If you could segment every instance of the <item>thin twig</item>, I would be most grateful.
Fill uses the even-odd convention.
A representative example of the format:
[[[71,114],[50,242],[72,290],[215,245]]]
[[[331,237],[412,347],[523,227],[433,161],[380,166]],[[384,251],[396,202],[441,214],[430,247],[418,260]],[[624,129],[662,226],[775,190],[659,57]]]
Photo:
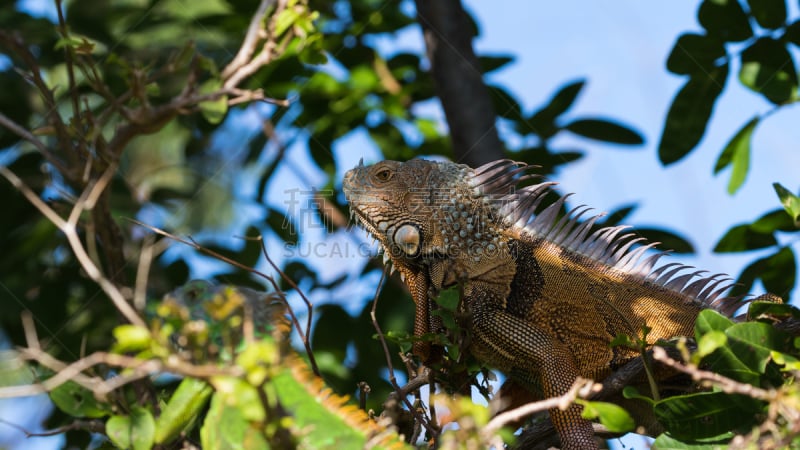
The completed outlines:
[[[92,188],[86,190],[71,212],[69,222],[62,218],[33,192],[19,177],[5,166],[0,166],[0,173],[18,190],[49,220],[61,230],[64,234],[81,266],[90,278],[99,285],[112,301],[120,313],[132,324],[145,327],[144,322],[124,297],[118,287],[105,277],[86,252],[75,227],[80,212],[85,205],[86,200],[94,197],[93,190],[99,186],[98,190],[102,190],[110,177],[107,179],[103,177]]]
[[[286,306],[295,329],[304,343],[309,357],[309,364],[316,375],[320,377],[320,373],[306,334],[300,326],[298,319],[282,291],[272,276],[253,268],[240,263],[232,259],[204,247],[196,242],[192,238],[187,239],[181,238],[163,230],[133,219],[126,218],[131,222],[148,229],[155,233],[189,246],[201,252],[228,264],[256,275],[264,279],[270,283],[278,294]],[[245,239],[256,239],[261,241],[262,251],[269,262],[275,267],[268,255],[261,237],[245,237]],[[298,292],[309,307],[309,315],[313,306],[298,287],[294,285]],[[288,278],[284,272],[276,269],[281,276]],[[310,320],[307,326],[310,326]]]
[[[312,368],[317,375],[319,375],[315,360],[313,358],[313,354],[308,337],[310,335],[313,315],[313,304],[305,295],[293,280],[289,277],[279,268],[277,266],[269,256],[264,241],[259,237],[261,243],[262,253],[270,265],[281,277],[285,282],[297,292],[306,305],[308,314],[305,332],[301,334],[306,349],[312,363]]]
[[[259,39],[259,35],[262,30],[262,26],[267,10],[274,4],[276,0],[262,0],[258,8],[252,17],[247,32],[238,52],[232,61],[226,66],[221,75],[223,79],[227,79],[236,71],[246,63],[251,57],[254,52]]]
[[[521,420],[523,418],[535,413],[557,408],[563,410],[570,406],[578,398],[587,398],[600,390],[602,386],[594,381],[580,378],[578,378],[567,392],[560,396],[525,404],[521,406],[497,415],[485,426],[481,432],[487,437],[494,434],[507,424]]]
[[[407,390],[398,385],[391,360],[391,355],[383,332],[377,320],[376,313],[377,305],[380,292],[389,270],[389,266],[385,266],[375,292],[370,313],[371,320],[383,349],[389,373],[389,380],[395,391],[395,395],[402,400],[408,409],[414,416],[417,423],[425,427],[432,437],[438,434],[436,430],[429,424],[427,419],[411,404],[407,397]],[[419,374],[414,378],[420,378]]]

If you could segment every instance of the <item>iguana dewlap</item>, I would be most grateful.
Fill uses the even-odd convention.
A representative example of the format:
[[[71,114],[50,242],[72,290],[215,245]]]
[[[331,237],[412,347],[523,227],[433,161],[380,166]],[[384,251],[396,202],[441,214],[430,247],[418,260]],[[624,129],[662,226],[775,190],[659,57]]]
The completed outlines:
[[[380,243],[409,288],[416,305],[415,335],[439,331],[435,316],[430,314],[431,303],[440,290],[458,284],[463,289],[461,308],[469,318],[470,351],[478,360],[501,370],[542,397],[559,396],[568,390],[578,376],[600,380],[639,354],[632,350],[608,345],[619,334],[641,338],[644,325],[651,327],[647,342],[692,335],[698,311],[711,307],[729,314],[739,306],[737,299],[721,296],[730,284],[722,275],[704,277],[675,262],[654,268],[662,253],[646,254],[653,246],[621,226],[591,230],[599,215],[580,221],[589,208],[579,207],[561,217],[566,195],[544,209],[538,208],[554,183],[528,184],[530,166],[503,159],[475,169],[454,163],[414,160],[406,162],[384,161],[371,166],[360,165],[346,173],[343,186],[353,214]],[[595,448],[591,424],[580,417],[582,407],[574,405],[565,411],[553,410],[550,415],[565,448]],[[425,361],[430,346],[420,342],[413,350]]]

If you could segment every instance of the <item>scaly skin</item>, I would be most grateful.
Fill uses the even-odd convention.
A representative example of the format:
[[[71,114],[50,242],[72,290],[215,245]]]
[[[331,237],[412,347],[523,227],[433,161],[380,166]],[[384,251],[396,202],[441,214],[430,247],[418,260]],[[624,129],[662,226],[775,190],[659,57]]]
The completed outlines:
[[[381,244],[409,288],[416,306],[414,335],[443,331],[429,308],[441,289],[460,284],[463,293],[460,308],[469,319],[470,351],[478,360],[502,371],[540,397],[564,395],[578,376],[600,380],[638,355],[637,351],[608,345],[619,334],[641,338],[644,325],[652,328],[646,339],[650,343],[679,336],[691,336],[696,316],[705,306],[729,311],[737,299],[720,299],[719,276],[692,280],[696,274],[684,274],[682,266],[651,270],[659,255],[643,258],[643,250],[629,251],[627,244],[635,241],[635,235],[620,235],[621,226],[589,234],[594,217],[585,226],[576,220],[585,210],[557,219],[564,198],[530,219],[552,182],[516,189],[528,167],[511,161],[500,161],[475,169],[453,163],[416,160],[406,162],[384,161],[368,167],[360,165],[346,173],[343,185],[352,213]],[[574,404],[564,411],[556,409],[549,412],[565,448],[597,448],[591,423],[581,418],[582,407]],[[419,341],[413,350],[425,363],[431,357],[431,345]]]

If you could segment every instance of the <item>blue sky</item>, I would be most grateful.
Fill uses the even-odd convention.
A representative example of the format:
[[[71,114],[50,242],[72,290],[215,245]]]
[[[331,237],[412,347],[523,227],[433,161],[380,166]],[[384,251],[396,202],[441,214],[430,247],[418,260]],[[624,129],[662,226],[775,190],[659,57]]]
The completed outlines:
[[[599,116],[617,119],[640,130],[647,137],[643,148],[634,149],[565,137],[556,142],[565,148],[574,143],[587,150],[589,156],[556,176],[564,191],[576,193],[572,204],[585,203],[602,212],[637,201],[641,206],[628,221],[636,225],[661,227],[679,231],[694,243],[699,256],[674,258],[714,272],[736,273],[762,253],[739,255],[717,255],[709,251],[731,224],[751,221],[779,205],[771,184],[777,181],[796,193],[799,187],[800,156],[796,143],[800,141],[800,106],[786,107],[763,122],[755,133],[750,174],[743,188],[734,197],[726,194],[727,174],[709,178],[715,160],[728,140],[752,116],[769,110],[772,106],[731,79],[723,97],[719,100],[704,140],[688,158],[664,170],[657,161],[656,148],[669,104],[685,79],[666,72],[665,60],[678,34],[701,30],[695,18],[698,2],[645,2],[630,0],[603,2],[569,0],[554,2],[464,0],[467,7],[477,19],[482,33],[476,44],[478,52],[512,54],[517,61],[490,75],[487,81],[502,85],[514,93],[527,112],[544,104],[563,83],[583,77],[589,79],[570,116]],[[323,174],[310,167],[306,149],[293,147],[285,157],[292,164],[282,164],[271,186],[305,189],[326,183]],[[333,148],[342,172],[363,157],[367,160],[378,158],[378,151],[358,132]],[[371,296],[369,283],[347,285],[339,292],[321,293],[316,302],[358,300],[347,305],[360,310],[363,299]],[[393,40],[382,42],[388,52],[401,48],[422,52],[420,31],[413,26]],[[346,269],[355,279],[364,262],[344,264],[329,259],[320,261],[320,267],[330,280]],[[362,238],[343,231],[334,234],[330,243],[346,244]],[[440,110],[432,105],[425,112],[441,118]],[[791,17],[797,17],[797,2],[789,2]],[[270,202],[280,207],[283,199],[271,198]],[[321,239],[321,235],[306,237],[311,242]],[[39,5],[50,2],[35,0],[27,3]],[[734,77],[738,67],[731,68]]]

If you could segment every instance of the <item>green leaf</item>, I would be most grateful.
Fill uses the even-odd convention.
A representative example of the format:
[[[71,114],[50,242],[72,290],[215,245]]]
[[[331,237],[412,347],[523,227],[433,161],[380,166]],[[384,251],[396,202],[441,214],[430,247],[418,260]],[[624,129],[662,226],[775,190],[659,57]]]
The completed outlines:
[[[199,0],[193,1],[191,8],[187,8],[186,4],[179,0],[161,0],[153,9],[155,16],[162,18],[175,18],[187,22],[194,22],[210,16],[219,16],[229,14],[232,10],[231,6],[224,0]]]
[[[760,26],[769,29],[776,29],[782,26],[786,20],[787,13],[785,0],[746,0],[750,10],[750,15],[754,17]]]
[[[129,416],[117,415],[111,417],[106,424],[106,432],[110,440],[119,448],[131,448],[134,450],[147,450],[152,448],[154,441],[155,421],[150,411],[140,407],[134,407]]]
[[[717,37],[711,36],[688,33],[682,35],[677,39],[673,48],[667,60],[667,69],[671,72],[676,74],[691,75],[701,75],[711,71],[716,67],[719,60],[727,56],[726,50],[723,41]]]
[[[626,432],[634,429],[635,423],[633,419],[627,411],[621,407],[612,403],[593,401],[578,401],[584,406],[582,417],[590,420],[599,418],[601,423],[611,432],[620,433]]]
[[[714,248],[713,251],[719,253],[740,252],[764,248],[777,245],[777,242],[772,233],[759,233],[753,230],[750,225],[743,224],[735,226],[727,231]]]
[[[724,331],[734,324],[732,320],[718,312],[713,310],[708,309],[700,312],[695,323],[695,335],[697,340],[701,339],[703,335],[713,331]]]
[[[800,309],[792,305],[784,303],[778,303],[763,301],[754,301],[749,304],[747,315],[748,320],[759,320],[766,317],[768,322],[779,321],[790,319],[800,319]]]
[[[225,404],[236,408],[244,419],[255,422],[263,422],[266,418],[267,411],[265,411],[264,406],[261,402],[258,391],[261,387],[257,387],[242,379],[231,376],[215,376],[210,379],[210,383],[214,386],[215,391],[224,399]]]
[[[150,332],[146,327],[127,324],[114,327],[113,334],[116,340],[113,351],[119,353],[143,351],[149,347],[152,341],[152,337]]]
[[[522,134],[527,134],[528,128],[532,129],[535,133],[543,139],[547,139],[557,133],[559,129],[555,124],[555,119],[559,116],[567,111],[573,104],[585,84],[585,80],[578,80],[562,87],[545,106],[531,115],[525,122],[526,128]]]
[[[785,209],[777,209],[763,215],[749,226],[754,231],[760,233],[772,233],[776,231],[782,231],[786,232],[795,231],[797,227]]]
[[[508,55],[499,55],[495,56],[489,55],[484,56],[479,56],[479,62],[482,73],[485,74],[499,69],[514,61],[514,56]]]
[[[634,386],[626,386],[622,392],[624,399],[632,399],[639,400],[643,401],[652,407],[656,402],[651,398],[641,394]]]
[[[190,430],[214,390],[209,384],[202,380],[190,378],[185,378],[181,382],[162,411],[156,422],[156,428],[154,438],[154,443],[161,444],[171,442],[181,433]]]
[[[769,324],[758,322],[745,322],[733,325],[725,331],[728,341],[728,346],[748,368],[762,374],[766,372],[767,363],[771,360],[771,351],[786,351],[789,343],[788,337]]]
[[[228,110],[227,95],[220,95],[217,99],[201,102],[199,105],[200,110],[206,120],[212,124],[217,124],[221,122]],[[200,94],[210,94],[216,92],[221,89],[222,85],[220,80],[215,78],[208,80],[201,85],[199,89]]]
[[[104,404],[98,402],[91,391],[71,381],[67,381],[49,392],[50,398],[57,407],[68,415],[78,418],[100,418],[108,415]]]
[[[781,104],[792,100],[797,95],[798,78],[792,57],[783,43],[768,37],[764,37],[759,39],[743,51],[741,57],[741,66],[739,77],[741,83],[752,90],[761,94],[772,103]]]
[[[211,401],[211,405],[201,428],[200,433],[202,448],[212,450],[219,450],[228,449],[237,450],[269,448],[269,444],[264,438],[264,432],[244,417],[240,408],[228,404],[220,393],[215,393]]]
[[[568,124],[564,128],[576,134],[592,139],[608,142],[629,145],[640,145],[644,143],[644,138],[637,132],[625,126],[608,120],[600,119],[578,119]]]
[[[490,95],[493,101],[493,103],[499,117],[507,118],[508,120],[519,121],[523,120],[521,107],[518,101],[505,88],[497,86],[489,86]]]
[[[717,99],[724,88],[728,73],[728,64],[714,69],[706,75],[699,75],[691,77],[675,97],[668,113],[658,149],[660,162],[664,165],[669,165],[681,159],[697,145],[703,136],[709,119]]]
[[[655,439],[652,445],[652,450],[720,450],[728,446],[710,443],[702,443],[698,440],[691,442],[687,442],[674,438],[667,433],[663,433]],[[731,433],[727,433],[724,437],[728,439],[718,439],[722,442],[724,442],[731,438]],[[710,442],[718,441],[717,439],[711,439]]]
[[[698,11],[698,20],[703,27],[708,31],[708,34],[716,36],[726,41],[736,42],[745,40],[751,37],[753,33],[747,16],[741,6],[738,0],[706,0],[702,2]]]
[[[713,330],[703,334],[697,343],[697,349],[696,353],[698,361],[710,354],[727,343],[727,336],[723,331]]]
[[[787,295],[794,286],[796,281],[797,266],[794,253],[791,247],[787,246],[763,260],[763,270],[760,276],[762,282],[767,291],[775,293],[779,295]]]
[[[695,252],[692,244],[685,238],[673,232],[661,229],[653,228],[645,228],[637,227],[635,230],[636,234],[643,236],[650,242],[660,242],[659,248],[668,249],[677,254],[691,254]]]
[[[797,20],[786,28],[783,38],[783,40],[787,41],[797,46],[800,46],[800,20]]]
[[[800,198],[778,183],[773,183],[773,186],[784,208],[794,222],[795,226],[800,226]]]
[[[714,169],[715,174],[732,163],[733,167],[728,186],[728,193],[732,195],[740,188],[744,181],[749,170],[751,142],[753,133],[760,120],[758,116],[748,122],[728,143],[719,157]]]
[[[700,393],[676,396],[667,398],[656,403],[654,411],[660,423],[662,423],[670,434],[678,438],[693,439],[713,437],[736,429],[747,428],[757,423],[757,416],[763,409],[762,403],[744,395],[728,394],[721,392],[704,392]]]

